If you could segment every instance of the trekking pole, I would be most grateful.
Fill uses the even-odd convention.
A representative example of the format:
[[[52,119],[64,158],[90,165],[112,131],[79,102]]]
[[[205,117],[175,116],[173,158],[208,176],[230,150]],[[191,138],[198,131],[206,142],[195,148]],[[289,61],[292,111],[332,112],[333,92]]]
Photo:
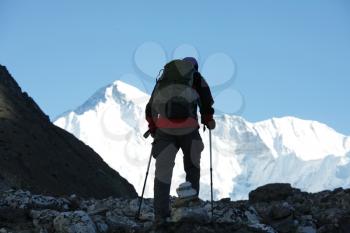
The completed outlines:
[[[212,221],[213,219],[214,214],[213,197],[213,179],[212,170],[213,172],[212,165],[212,138],[211,129],[209,129],[209,135],[210,157],[210,171],[211,187],[211,201],[212,217]]]
[[[136,217],[136,219],[140,219],[139,218],[141,211],[141,210],[143,199],[145,189],[150,167],[152,156],[152,152],[151,152],[148,163],[145,179],[142,191],[142,194],[139,201],[139,206],[138,211]],[[143,136],[146,138],[150,135],[150,133],[148,130]]]

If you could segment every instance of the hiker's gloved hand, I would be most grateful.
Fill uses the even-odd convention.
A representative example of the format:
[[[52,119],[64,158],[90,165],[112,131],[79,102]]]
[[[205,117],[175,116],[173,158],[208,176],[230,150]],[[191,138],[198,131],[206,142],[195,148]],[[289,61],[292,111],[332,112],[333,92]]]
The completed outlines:
[[[148,122],[148,126],[149,132],[152,137],[153,139],[155,135],[155,133],[157,128],[154,122],[151,117],[146,117],[146,119]]]
[[[155,137],[156,129],[156,128],[150,128],[149,131],[150,129],[150,134],[153,139]]]
[[[210,130],[211,130],[215,129],[216,125],[216,123],[214,119],[211,120],[205,123],[205,126]]]

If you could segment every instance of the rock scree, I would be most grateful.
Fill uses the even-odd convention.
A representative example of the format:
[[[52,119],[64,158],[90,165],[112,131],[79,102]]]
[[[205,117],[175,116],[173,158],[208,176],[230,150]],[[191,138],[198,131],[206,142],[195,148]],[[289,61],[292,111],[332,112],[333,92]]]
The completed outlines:
[[[332,191],[327,190],[319,193],[306,193],[292,187],[288,196],[284,199],[266,198],[262,201],[255,199],[231,202],[228,198],[214,202],[214,219],[211,218],[211,205],[209,201],[200,200],[195,205],[179,206],[173,205],[176,201],[175,197],[171,197],[172,214],[166,223],[157,227],[153,223],[153,199],[145,199],[140,218],[135,218],[139,202],[138,198],[122,198],[110,197],[102,199],[83,198],[76,195],[56,197],[32,194],[28,191],[16,190],[3,191],[0,195],[0,233],[29,233],[33,232],[48,233],[136,233],[150,232],[157,233],[163,232],[192,233],[236,232],[242,233],[350,233],[350,189],[344,189],[340,188]],[[261,195],[275,187],[274,193],[279,197],[285,195],[286,184],[274,184],[261,187],[251,192],[257,195]]]

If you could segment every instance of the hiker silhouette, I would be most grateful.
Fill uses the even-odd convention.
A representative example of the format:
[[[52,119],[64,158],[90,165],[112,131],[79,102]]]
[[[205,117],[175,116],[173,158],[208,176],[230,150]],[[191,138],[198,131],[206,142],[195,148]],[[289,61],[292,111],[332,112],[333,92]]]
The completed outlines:
[[[192,187],[196,192],[195,196],[198,197],[200,180],[200,163],[201,153],[204,147],[199,131],[200,126],[198,122],[197,110],[199,106],[201,118],[201,123],[211,130],[215,128],[215,121],[213,118],[214,111],[213,107],[214,101],[209,86],[198,70],[198,63],[196,59],[192,57],[187,57],[181,60],[173,60],[165,65],[161,77],[158,79],[146,108],[146,119],[148,123],[149,130],[154,140],[152,144],[152,156],[156,159],[154,185],[154,206],[155,220],[161,222],[170,216],[169,198],[172,175],[175,162],[176,155],[181,147],[183,154],[183,162],[186,175],[186,181],[191,183]]]

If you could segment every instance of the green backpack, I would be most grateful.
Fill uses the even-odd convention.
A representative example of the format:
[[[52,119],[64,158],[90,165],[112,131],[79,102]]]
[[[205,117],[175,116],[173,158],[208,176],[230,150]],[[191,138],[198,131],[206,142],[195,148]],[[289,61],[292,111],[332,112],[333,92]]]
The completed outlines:
[[[157,82],[154,94],[153,101],[153,106],[157,113],[164,117],[170,119],[185,120],[190,117],[197,118],[197,106],[199,98],[198,94],[193,87],[194,77],[194,73],[197,72],[194,66],[191,62],[180,60],[173,60],[165,65],[164,68],[163,73]]]

